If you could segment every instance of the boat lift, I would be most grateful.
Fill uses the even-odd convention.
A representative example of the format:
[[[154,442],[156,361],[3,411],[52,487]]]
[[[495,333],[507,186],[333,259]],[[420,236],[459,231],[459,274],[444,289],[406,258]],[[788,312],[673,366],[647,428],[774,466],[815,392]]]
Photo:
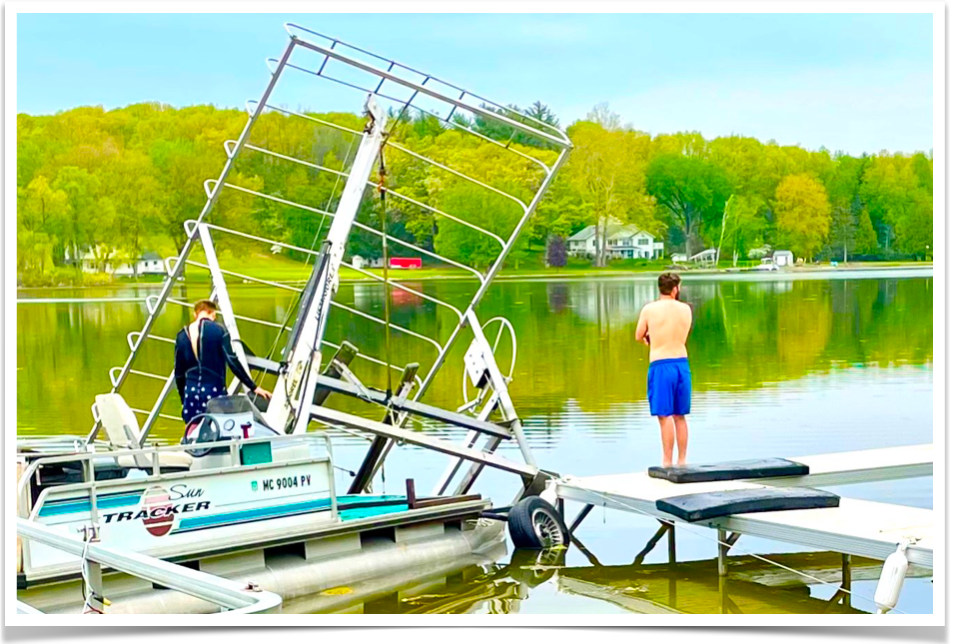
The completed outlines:
[[[502,317],[482,323],[475,311],[572,147],[564,131],[408,66],[292,23],[285,25],[290,39],[281,57],[267,61],[272,76],[261,98],[247,102],[248,120],[238,139],[225,142],[226,162],[218,178],[205,182],[207,201],[197,219],[185,222],[187,240],[178,257],[166,259],[167,275],[160,294],[146,298],[148,315],[140,331],[129,334],[130,353],[125,363],[110,370],[113,394],[127,391],[132,377],[164,383],[150,406],[131,407],[143,419],[138,441],[143,446],[158,420],[180,420],[162,410],[175,384],[173,375],[137,368],[146,343],[172,343],[174,339],[154,334],[157,321],[164,313],[191,304],[174,296],[175,286],[189,266],[209,271],[214,298],[241,362],[249,369],[274,375],[277,381],[264,416],[271,427],[294,434],[304,433],[313,421],[341,431],[359,431],[374,437],[349,493],[370,491],[374,477],[396,441],[414,443],[449,455],[449,462],[433,494],[466,495],[485,466],[516,473],[525,481],[520,495],[537,493],[544,484],[507,388],[511,373],[504,375],[495,358],[503,329],[515,334]],[[336,300],[340,270],[350,235],[367,234],[380,238],[384,249],[383,276],[353,265],[350,269],[389,288],[412,293],[453,314],[458,322],[442,337],[430,337],[389,320],[389,295],[386,291],[386,317],[380,318]],[[535,188],[522,196],[404,146],[390,137],[397,121],[414,113],[474,137],[512,164],[537,177]],[[384,206],[387,198],[494,240],[500,251],[485,272],[387,233],[355,219],[363,199],[377,192]],[[431,172],[470,184],[514,205],[516,223],[507,236],[483,228],[461,213],[449,212],[411,197],[386,180],[386,160],[401,154]],[[319,247],[306,248],[245,231],[217,225],[211,221],[218,200],[229,190],[317,215],[331,222]],[[348,171],[322,165],[318,160],[297,158],[251,141],[258,121],[269,111],[353,137],[356,144]],[[339,199],[335,211],[245,187],[234,179],[240,159],[263,154],[278,163],[289,163],[336,176],[337,184],[328,202]],[[361,131],[270,103],[277,86],[288,74],[300,74],[357,92],[365,101],[366,127]],[[389,244],[408,248],[465,274],[476,286],[465,309],[412,289],[388,275]],[[222,268],[213,235],[297,252],[312,258],[312,272],[302,287]],[[231,300],[227,278],[294,292],[298,307],[293,325],[244,315]],[[427,403],[424,398],[457,342],[467,342],[463,408],[449,410]],[[333,308],[383,326],[387,356],[364,350],[362,338],[328,338],[327,325]],[[263,325],[288,335],[281,355],[256,356],[246,345],[240,332],[240,323]],[[435,357],[406,365],[393,364],[389,350],[391,335],[432,348]],[[468,430],[463,445],[404,428],[415,417]],[[489,137],[473,128],[470,118],[494,122],[535,143],[538,152]],[[331,395],[351,397],[381,408],[381,421],[343,412],[325,406]],[[493,454],[503,440],[515,440],[524,462],[514,462]],[[363,364],[377,365],[386,377],[360,377],[352,370]],[[94,425],[86,440],[91,443],[102,425],[94,404]],[[486,336],[486,329],[495,321],[500,325],[494,344]],[[242,385],[234,379],[228,393],[238,393]],[[470,395],[465,384],[467,374],[474,388]],[[387,114],[384,104],[396,107]],[[202,250],[204,262],[194,255]]]

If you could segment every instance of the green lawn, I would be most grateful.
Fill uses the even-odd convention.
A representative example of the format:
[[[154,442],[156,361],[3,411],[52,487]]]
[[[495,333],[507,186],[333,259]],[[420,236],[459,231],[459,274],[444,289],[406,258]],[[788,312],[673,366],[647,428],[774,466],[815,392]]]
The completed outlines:
[[[557,268],[543,266],[542,249],[516,249],[507,260],[500,274],[502,278],[566,277],[570,278],[626,275],[640,273],[660,273],[672,263],[668,260],[647,261],[643,260],[612,260],[606,268],[595,268],[589,259],[568,257],[568,266]],[[304,282],[309,276],[312,266],[282,255],[252,254],[240,257],[225,254],[220,259],[220,265],[224,270],[268,281],[295,284]],[[397,280],[472,279],[472,274],[461,269],[444,265],[428,265],[420,269],[389,269],[390,278]],[[886,268],[900,266],[930,266],[931,262],[876,262],[839,263],[838,269]],[[187,266],[186,281],[193,283],[205,283],[208,279],[208,270],[195,266]],[[345,265],[340,270],[341,281],[363,281],[374,279]],[[794,270],[818,270],[831,268],[829,263],[798,266]],[[741,270],[756,266],[758,261],[739,261],[736,269]],[[716,271],[733,269],[731,259],[721,261]],[[163,281],[161,276],[147,276],[138,281],[145,283]],[[365,272],[381,278],[383,269],[365,268]],[[240,281],[239,277],[227,275],[228,282]],[[201,254],[196,261],[204,262]]]

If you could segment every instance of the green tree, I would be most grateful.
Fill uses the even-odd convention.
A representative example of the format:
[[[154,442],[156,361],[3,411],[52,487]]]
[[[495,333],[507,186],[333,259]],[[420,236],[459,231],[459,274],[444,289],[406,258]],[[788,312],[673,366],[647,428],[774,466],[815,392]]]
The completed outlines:
[[[869,254],[875,251],[878,247],[878,241],[876,233],[871,221],[871,217],[867,210],[862,209],[857,220],[857,229],[855,239],[855,247],[859,254]]]
[[[442,210],[455,213],[462,219],[504,238],[510,234],[520,215],[512,203],[500,196],[480,188],[460,184],[447,189],[439,196]],[[492,237],[445,217],[437,217],[436,250],[439,254],[480,269],[488,268],[502,249],[499,243]]]
[[[645,190],[645,165],[640,161],[647,152],[649,140],[647,135],[630,130],[608,130],[597,122],[579,121],[569,128],[569,135],[575,145],[565,172],[582,196],[586,208],[592,212],[591,221],[597,228],[596,266],[606,266],[606,244],[609,227],[616,221],[634,223],[640,227],[655,230],[652,209]],[[606,122],[615,122],[618,117],[605,115]]]
[[[78,273],[81,268],[80,260],[83,247],[90,243],[95,223],[100,219],[96,211],[98,205],[100,186],[99,179],[82,168],[68,166],[60,169],[52,187],[66,194],[67,215],[57,222],[55,232],[68,250]]]
[[[653,159],[648,168],[647,184],[649,193],[684,232],[687,257],[692,255],[692,240],[694,235],[701,234],[701,228],[720,226],[725,203],[732,194],[732,189],[726,173],[720,168],[701,159],[674,154],[664,154]]]
[[[850,207],[842,206],[834,208],[831,226],[831,235],[833,250],[841,253],[845,263],[847,263],[849,250],[854,252],[857,233],[857,223]]]
[[[776,190],[774,208],[777,223],[787,242],[803,257],[809,259],[822,247],[829,233],[831,209],[825,189],[820,181],[806,174],[786,176]]]
[[[761,240],[766,222],[760,213],[763,206],[763,200],[757,195],[740,196],[736,194],[730,197],[726,204],[718,245],[719,255],[726,250],[731,250],[733,261],[733,266],[737,266],[739,257],[747,254],[748,250]]]

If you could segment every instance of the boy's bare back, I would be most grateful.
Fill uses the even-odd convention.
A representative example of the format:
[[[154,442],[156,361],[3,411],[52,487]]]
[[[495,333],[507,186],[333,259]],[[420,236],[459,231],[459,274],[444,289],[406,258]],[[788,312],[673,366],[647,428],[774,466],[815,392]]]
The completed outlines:
[[[647,333],[643,339],[650,347],[649,361],[672,358],[687,357],[686,342],[692,324],[692,312],[689,304],[673,299],[662,299],[648,304],[641,310],[638,329],[647,328]]]

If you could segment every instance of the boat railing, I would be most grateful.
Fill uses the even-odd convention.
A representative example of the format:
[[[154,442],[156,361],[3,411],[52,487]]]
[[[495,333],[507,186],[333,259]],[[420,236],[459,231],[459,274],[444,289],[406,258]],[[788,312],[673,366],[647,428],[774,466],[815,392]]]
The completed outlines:
[[[221,611],[236,614],[276,613],[281,610],[282,598],[277,594],[259,589],[253,583],[243,584],[142,554],[106,546],[96,541],[77,538],[25,518],[17,518],[17,533],[19,537],[81,558],[84,568],[84,578],[89,587],[84,590],[87,604],[100,612],[104,602],[102,586],[101,565],[112,569],[203,600],[221,607]],[[36,614],[42,612],[22,602],[17,601],[18,614]]]
[[[90,494],[92,517],[96,521],[96,499],[98,492],[131,484],[129,478],[95,480],[94,460],[106,458],[138,457],[150,459],[150,471],[141,469],[145,476],[135,479],[137,483],[157,483],[174,480],[178,481],[224,473],[324,462],[328,464],[328,482],[331,500],[331,513],[334,519],[338,516],[332,460],[332,440],[326,433],[317,432],[300,435],[286,435],[183,445],[154,445],[140,448],[103,451],[88,451],[42,457],[32,461],[24,468],[17,485],[18,513],[21,518],[36,520],[49,494],[76,491]],[[229,463],[220,467],[164,473],[160,461],[160,454],[185,453],[198,449],[219,448],[229,446]],[[303,444],[311,449],[318,446],[325,452],[319,456],[313,453],[306,457],[284,458],[280,456],[269,463],[257,464],[242,464],[242,447],[263,443],[279,446]],[[42,490],[34,504],[30,490],[33,478],[42,467],[56,464],[81,462],[83,482],[57,484]]]

